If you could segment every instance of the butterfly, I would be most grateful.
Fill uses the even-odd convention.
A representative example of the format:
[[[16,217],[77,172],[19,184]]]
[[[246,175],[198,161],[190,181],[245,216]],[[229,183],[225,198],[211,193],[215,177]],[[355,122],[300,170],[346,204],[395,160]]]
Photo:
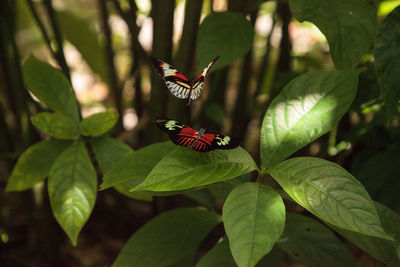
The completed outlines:
[[[191,101],[199,98],[201,94],[203,87],[204,81],[207,74],[212,65],[218,60],[219,56],[213,59],[197,78],[189,79],[181,73],[175,68],[167,63],[153,57],[149,57],[152,64],[164,80],[168,88],[174,96],[183,99],[188,99],[187,105],[189,105]]]
[[[166,118],[156,118],[155,121],[156,126],[168,134],[171,141],[177,145],[188,147],[196,151],[201,152],[205,152],[212,151],[216,149],[231,149],[235,148],[240,145],[239,141],[231,137],[227,136],[207,130],[203,128],[196,130],[179,122],[178,121]]]

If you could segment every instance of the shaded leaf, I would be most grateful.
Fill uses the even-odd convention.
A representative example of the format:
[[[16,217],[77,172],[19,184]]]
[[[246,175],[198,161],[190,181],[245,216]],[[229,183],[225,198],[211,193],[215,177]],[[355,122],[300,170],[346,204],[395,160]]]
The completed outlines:
[[[132,266],[132,264],[138,267],[142,266],[147,267],[156,266],[168,266],[178,262],[186,256],[190,255],[195,252],[199,244],[204,238],[220,221],[220,217],[217,213],[199,210],[191,208],[183,208],[166,212],[154,218],[132,235],[118,256],[113,265],[114,267],[125,266]]]
[[[194,201],[210,210],[214,210],[214,202],[215,198],[207,188],[204,188],[204,189],[185,191],[180,194]],[[136,192],[131,192],[134,193]]]
[[[300,157],[287,160],[275,166],[270,172],[272,176],[290,196],[295,201],[319,218],[327,222],[347,230],[353,231],[372,236],[381,237],[387,239],[392,239],[385,232],[382,227],[376,210],[373,203],[364,187],[349,173],[337,164],[322,159],[310,157]]]
[[[251,183],[245,183],[238,186],[230,193],[223,206],[222,217],[225,230],[229,239],[231,251],[236,263],[240,266],[255,266],[258,261],[271,250],[283,231],[285,223],[285,207],[282,198],[271,187],[259,184]]]
[[[108,77],[105,58],[104,51],[100,44],[98,38],[98,34],[94,30],[90,29],[88,21],[78,18],[66,12],[57,12],[57,17],[60,27],[63,32],[65,38],[77,48],[81,54],[92,70],[94,72],[100,75],[104,82],[108,82]]]
[[[400,7],[398,7],[390,13],[380,24],[375,45],[375,50],[374,55],[377,74],[381,89],[381,94],[388,109],[389,114],[397,110],[397,108],[400,98],[400,85],[398,77],[400,70]]]
[[[79,135],[79,131],[77,126],[75,122],[67,116],[57,112],[53,113],[45,112],[41,112],[31,117],[31,121],[39,130],[48,135],[60,139],[73,139]]]
[[[41,101],[53,110],[68,116],[76,122],[79,120],[78,109],[71,84],[62,72],[39,60],[30,55],[23,65],[23,75],[24,81],[28,89]]]
[[[280,240],[276,243],[279,247],[291,256],[310,266],[317,266],[326,267],[347,266],[357,266],[355,259],[348,249],[334,234],[331,230],[322,224],[315,220],[299,214],[291,213],[287,213],[285,229]]]
[[[263,169],[272,166],[329,131],[334,128],[344,114],[348,109],[356,93],[358,78],[358,71],[321,71],[304,74],[291,81],[271,103],[265,115],[262,126],[261,133],[261,160]]]
[[[118,119],[118,115],[117,114],[113,112],[105,111],[106,112],[101,112],[97,113],[85,118],[81,121],[79,126],[82,134],[86,136],[90,136],[94,137],[102,135],[108,131],[114,126]]]
[[[70,143],[66,141],[52,140],[47,140],[35,144],[28,148],[19,158],[8,180],[6,191],[21,191],[30,188],[47,177],[54,162],[59,155]]]
[[[396,210],[400,210],[400,196],[398,193],[400,190],[400,168],[400,155],[397,149],[390,150],[374,153],[369,159],[365,159],[357,176],[370,194],[372,198]]]
[[[119,183],[113,186],[115,190],[116,190],[127,197],[138,200],[147,201],[152,201],[152,194],[150,194],[147,192],[140,192],[142,191],[136,192],[130,192],[130,186],[129,186],[124,183]]]
[[[220,150],[203,153],[196,152],[187,148],[178,147],[166,155],[165,155],[153,169],[142,183],[131,190],[172,191],[187,189],[209,184],[216,182],[230,179],[257,169],[256,164],[248,153],[240,147],[230,150]]]
[[[290,8],[295,18],[302,22],[309,21],[315,24],[326,37],[328,41],[330,50],[334,63],[338,69],[350,69],[355,67],[361,60],[362,56],[366,54],[372,45],[374,41],[377,24],[377,9],[374,0],[328,0],[324,1],[314,0],[289,0]]]
[[[66,233],[74,246],[76,246],[78,234],[88,219],[93,208],[95,202],[97,191],[97,180],[96,173],[88,155],[83,141],[76,141],[62,152],[55,162],[50,172],[48,182],[48,190],[52,211],[57,221]]]
[[[204,68],[215,57],[219,55],[219,59],[212,68],[211,71],[221,68],[233,62],[247,53],[252,46],[254,33],[253,28],[249,21],[242,15],[238,13],[226,12],[211,12],[203,21],[199,27],[197,36],[196,47],[199,62],[198,64],[200,69]]]
[[[349,241],[373,257],[391,267],[400,266],[400,257],[397,253],[400,246],[400,216],[388,208],[376,202],[375,201],[375,206],[379,214],[382,225],[387,233],[388,233],[396,239],[396,241],[392,241],[386,240],[381,238],[373,237],[350,231],[342,229],[338,227],[328,224],[329,226]]]
[[[229,194],[234,188],[243,183],[248,182],[251,180],[251,176],[249,173],[240,176],[236,178],[214,183],[208,186],[208,188],[211,192],[213,194],[220,199],[224,201],[227,198]]]
[[[98,138],[93,138],[89,140],[91,146],[95,155],[100,168],[103,173],[107,172],[114,166],[129,155],[133,150],[131,147],[120,141],[116,139],[109,137],[100,137]]]
[[[132,187],[142,182],[144,178],[148,175],[157,163],[166,155],[177,148],[172,142],[161,142],[163,143],[158,143],[147,146],[137,151],[131,153],[125,158],[104,174],[103,178],[103,182],[101,185],[101,189],[105,189],[115,185],[122,182]]]
[[[234,261],[231,252],[230,253],[229,243],[227,239],[225,239],[215,245],[205,256],[203,256],[196,266],[197,267],[213,267],[218,266],[231,267],[235,267],[237,266]]]

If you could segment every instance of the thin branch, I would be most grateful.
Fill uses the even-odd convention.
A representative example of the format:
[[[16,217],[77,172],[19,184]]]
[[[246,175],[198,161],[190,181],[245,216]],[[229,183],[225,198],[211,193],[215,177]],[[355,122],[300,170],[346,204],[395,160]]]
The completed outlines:
[[[114,53],[112,45],[112,33],[110,27],[108,23],[108,13],[106,4],[106,0],[98,0],[98,4],[103,34],[105,35],[105,46],[106,58],[108,70],[110,84],[109,85],[111,90],[114,95],[116,108],[119,116],[121,118],[118,122],[118,131],[121,131],[123,129],[122,122],[123,115],[122,98],[122,90],[118,84],[117,74],[114,62]]]
[[[52,3],[52,0],[44,0],[44,5],[46,9],[54,35],[56,43],[57,43],[57,49],[56,53],[58,57],[58,62],[60,66],[69,79],[70,80],[71,79],[70,75],[70,71],[66,61],[63,49],[63,42],[56,18],[56,17]]]
[[[47,33],[43,23],[40,18],[36,10],[32,1],[33,0],[26,0],[26,2],[41,32],[42,36],[44,39],[46,44],[54,59],[58,62],[58,58],[55,51],[53,49],[51,45],[51,41],[48,34]]]

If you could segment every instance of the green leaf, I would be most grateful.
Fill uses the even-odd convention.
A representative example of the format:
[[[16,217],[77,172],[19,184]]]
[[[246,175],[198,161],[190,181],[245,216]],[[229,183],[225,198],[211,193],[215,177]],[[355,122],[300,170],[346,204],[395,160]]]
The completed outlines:
[[[7,192],[14,191],[22,191],[30,188],[47,177],[54,162],[58,156],[70,143],[66,141],[52,140],[47,140],[35,144],[28,148],[19,158],[8,180],[6,190]]]
[[[183,208],[166,212],[154,218],[132,235],[118,256],[113,265],[114,267],[135,265],[136,267],[169,266],[194,253],[200,243],[204,238],[220,221],[220,217],[217,213],[199,210],[191,208]]]
[[[28,89],[43,103],[53,110],[68,116],[77,123],[79,119],[78,109],[71,84],[62,72],[52,67],[48,64],[41,61],[30,55],[23,65],[23,75],[24,81]]]
[[[372,156],[368,159],[363,160],[363,163],[357,177],[362,183],[370,194],[372,198],[396,210],[400,210],[400,195],[397,193],[400,192],[400,183],[397,182],[400,180],[400,155],[398,149],[389,150],[378,152],[374,152]]]
[[[196,47],[198,58],[199,69],[201,69],[208,65],[213,58],[219,55],[220,57],[211,70],[215,70],[221,68],[230,64],[247,53],[252,46],[254,33],[253,28],[249,21],[242,15],[238,13],[226,12],[213,12],[205,18],[199,27],[197,36]]]
[[[390,13],[383,21],[380,25],[379,28],[375,45],[375,51],[374,53],[376,69],[381,89],[381,94],[388,109],[388,114],[392,113],[397,110],[397,108],[400,98],[400,85],[398,77],[400,70],[400,7],[398,7]]]
[[[159,163],[155,166],[143,182],[139,185],[130,190],[133,191],[139,190],[160,191],[173,191],[187,189],[210,184],[216,182],[230,179],[257,169],[257,167],[250,155],[245,150],[240,147],[230,150],[220,150],[203,153],[196,152],[187,148],[178,147],[162,158]]]
[[[289,0],[290,8],[295,18],[302,22],[309,21],[315,24],[326,37],[328,41],[330,50],[334,63],[338,69],[350,69],[355,67],[360,62],[362,57],[369,51],[374,41],[377,24],[377,9],[374,0],[328,0],[324,1],[314,0]]]
[[[213,267],[218,266],[231,267],[235,267],[237,266],[234,261],[231,252],[230,253],[229,243],[227,239],[225,239],[218,243],[203,257],[201,259],[196,266],[197,267]]]
[[[334,234],[331,230],[322,224],[315,220],[299,214],[291,213],[287,213],[285,229],[280,240],[277,243],[278,246],[292,257],[296,258],[308,266],[317,266],[326,267],[347,266],[357,266],[355,259],[348,249]]]
[[[227,198],[229,194],[234,188],[243,183],[248,182],[251,180],[251,175],[252,174],[248,173],[233,179],[223,181],[215,183],[212,184],[208,186],[208,188],[215,196],[223,201]]]
[[[262,126],[261,133],[261,160],[263,169],[274,165],[327,132],[334,128],[344,114],[348,109],[356,93],[358,78],[358,71],[321,71],[304,74],[291,81],[271,103],[265,115]]]
[[[101,171],[105,173],[114,167],[118,163],[125,158],[131,153],[134,152],[132,148],[124,143],[116,139],[108,137],[100,137],[98,138],[91,138],[89,141],[95,155]]]
[[[95,170],[86,151],[85,144],[81,141],[76,141],[66,149],[56,160],[50,172],[48,182],[48,190],[52,211],[57,221],[66,233],[74,246],[76,246],[78,234],[88,219],[93,208],[95,202],[97,190],[97,179]]]
[[[213,194],[206,188],[202,189],[196,190],[188,190],[181,193],[181,195],[193,200],[194,201],[210,210],[214,210],[214,204],[215,198]],[[152,191],[148,192],[151,193],[151,192]]]
[[[108,131],[114,126],[118,119],[118,115],[117,114],[113,112],[105,111],[106,112],[101,112],[97,113],[85,118],[81,121],[79,126],[82,134],[86,136],[90,136],[94,137],[102,135]]]
[[[376,210],[373,203],[364,187],[353,176],[337,164],[322,159],[310,157],[300,157],[287,160],[275,166],[270,172],[272,176],[293,199],[295,201],[319,218],[327,222],[344,229],[387,239],[392,239],[385,232],[382,227]]]
[[[104,82],[108,82],[108,77],[104,51],[99,42],[97,33],[89,27],[89,22],[82,19],[76,17],[66,12],[57,12],[57,18],[65,38],[74,45],[81,54],[84,59],[88,64],[93,71],[100,75]]]
[[[282,198],[271,187],[259,184],[251,183],[245,183],[238,186],[230,193],[223,206],[222,217],[225,230],[229,239],[230,246],[233,257],[238,266],[255,266],[258,261],[271,250],[283,232],[285,223],[285,207]]]
[[[125,184],[126,183],[119,183],[113,186],[115,190],[127,197],[137,200],[147,201],[151,201],[153,200],[152,195],[147,192],[148,191],[140,192],[131,192],[129,191],[131,187],[130,186]]]
[[[395,237],[396,241],[392,241],[386,240],[381,238],[373,237],[350,231],[342,229],[338,227],[328,224],[329,226],[349,241],[373,257],[391,267],[400,266],[400,259],[396,252],[399,247],[400,241],[400,216],[393,211],[386,207],[376,202],[375,201],[375,206],[377,210],[381,220],[381,222],[386,232],[390,234]]]
[[[42,112],[31,117],[31,122],[40,130],[44,133],[50,136],[60,139],[73,139],[79,135],[79,131],[77,126],[75,122],[67,116],[57,112],[56,113]]]
[[[176,149],[176,145],[170,142],[164,142],[162,143],[158,143],[147,146],[137,151],[131,153],[105,173],[103,178],[103,182],[100,187],[104,189],[111,187],[119,183],[123,182],[130,186],[130,188],[140,183],[151,171],[158,162],[166,155],[175,149]]]

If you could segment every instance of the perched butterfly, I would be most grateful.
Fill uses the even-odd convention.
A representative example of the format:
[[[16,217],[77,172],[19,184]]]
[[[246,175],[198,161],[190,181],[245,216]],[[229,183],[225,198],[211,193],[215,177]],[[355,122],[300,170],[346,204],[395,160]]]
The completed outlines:
[[[175,68],[167,63],[153,57],[150,57],[151,62],[155,68],[164,80],[167,86],[173,95],[179,98],[188,99],[188,106],[192,100],[194,100],[200,97],[203,88],[204,80],[209,70],[214,63],[218,60],[219,56],[215,57],[196,79],[189,79],[186,77]]]
[[[217,133],[212,132],[203,128],[196,130],[192,128],[182,124],[175,120],[164,118],[157,118],[155,121],[156,126],[168,134],[172,142],[178,145],[192,148],[194,150],[200,152],[206,152],[211,151],[217,149],[231,149],[235,148],[239,145],[239,141],[233,138]]]

